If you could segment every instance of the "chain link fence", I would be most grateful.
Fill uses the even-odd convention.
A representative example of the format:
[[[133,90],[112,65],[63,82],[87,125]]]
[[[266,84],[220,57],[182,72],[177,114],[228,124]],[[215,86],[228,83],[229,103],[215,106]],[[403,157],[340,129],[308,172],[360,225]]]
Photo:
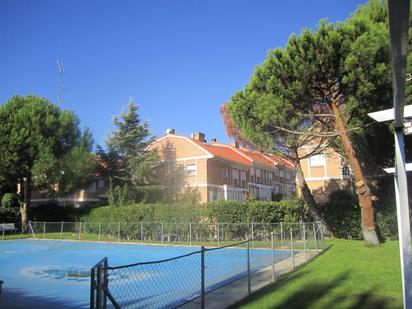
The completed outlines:
[[[277,276],[290,270],[314,257],[325,248],[323,225],[317,222],[303,223],[278,223],[274,224],[258,223],[239,224],[229,223],[217,223],[211,224],[195,222],[183,223],[149,222],[120,222],[104,223],[76,222],[31,222],[24,227],[16,226],[17,231],[4,231],[12,226],[0,225],[3,229],[2,239],[6,239],[10,236],[21,238],[52,239],[84,241],[96,241],[127,242],[143,244],[183,245],[202,246],[200,250],[193,247],[194,252],[165,260],[139,263],[130,265],[114,266],[108,264],[108,260],[104,259],[92,268],[90,302],[92,308],[164,308],[175,307],[188,303],[197,302],[197,307],[205,305],[205,294],[212,295],[214,291],[234,282],[246,282],[243,288],[248,293],[262,286],[262,282],[267,282],[267,273],[274,281]]]
[[[18,224],[11,226],[7,223],[0,224],[0,239],[24,238],[74,240],[139,243],[144,244],[171,244],[221,246],[235,242],[239,242],[248,239],[253,239],[251,246],[255,248],[265,248],[270,247],[272,234],[276,234],[275,245],[279,248],[290,248],[290,231],[292,231],[292,236],[296,241],[295,245],[302,251],[304,242],[310,249],[323,248],[324,242],[315,241],[323,237],[324,229],[319,222],[291,223],[216,223],[212,224],[195,222],[181,223],[157,222],[102,222],[98,223],[84,222],[30,222],[30,224],[22,227]]]

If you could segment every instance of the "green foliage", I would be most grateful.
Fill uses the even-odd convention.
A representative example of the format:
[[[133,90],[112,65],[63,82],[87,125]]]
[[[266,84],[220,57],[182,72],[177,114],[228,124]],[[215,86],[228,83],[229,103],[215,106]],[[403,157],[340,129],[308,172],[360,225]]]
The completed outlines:
[[[1,201],[1,207],[4,208],[18,208],[19,206],[18,199],[16,195],[12,193],[5,193],[2,198]]]
[[[336,190],[330,194],[329,199],[326,203],[318,204],[318,209],[320,214],[335,237],[339,238],[354,239],[361,239],[361,231],[360,222],[361,220],[360,209],[357,198],[350,191],[344,190]],[[386,206],[378,204],[375,208],[375,218],[378,234],[381,240],[386,240],[397,239],[397,220],[395,206],[393,205]]]
[[[294,200],[274,202],[268,201],[254,201],[246,203],[233,201],[225,201],[221,200],[202,205],[201,214],[213,222],[242,223],[248,223],[252,222],[263,223],[292,222],[298,222],[304,219],[305,217],[304,203],[299,200]]]
[[[200,220],[197,215],[196,206],[192,204],[162,204],[158,203],[156,204],[137,204],[118,207],[114,206],[106,206],[93,209],[88,216],[84,218],[85,221],[90,222],[160,222],[162,221],[172,223],[196,221]]]
[[[18,208],[0,207],[0,223],[13,223],[18,221],[19,215],[19,210]]]
[[[376,225],[377,223],[379,233],[382,239],[389,240],[398,239],[398,228],[397,223],[396,206],[392,204],[390,207],[381,208],[377,208],[375,215],[376,217]]]
[[[120,117],[115,117],[114,122],[116,129],[108,137],[106,142],[107,146],[107,152],[100,147],[98,149],[98,155],[103,164],[100,173],[105,180],[110,183],[109,192],[109,201],[110,205],[124,205],[141,202],[154,200],[154,196],[159,196],[160,188],[155,185],[157,181],[157,167],[159,163],[159,158],[157,152],[147,149],[152,140],[147,122],[142,123],[138,114],[138,106],[130,102],[127,111],[121,113]]]
[[[18,220],[19,212],[19,205],[18,200],[15,194],[9,193],[5,193],[2,198],[1,200],[0,215],[0,223],[6,222],[13,223],[11,222],[16,222]]]
[[[320,214],[335,237],[351,239],[359,239],[361,236],[361,225],[360,208],[358,204],[357,199],[351,192],[344,190],[336,190],[329,195],[329,199],[326,203],[318,205]]]
[[[86,130],[83,135],[79,128],[79,120],[73,112],[62,110],[56,105],[50,103],[46,98],[31,96],[14,96],[0,107],[0,174],[1,186],[8,186],[12,191],[19,182],[23,193],[20,202],[29,201],[31,189],[52,191],[52,185],[59,184],[59,192],[69,192],[80,186],[84,186],[91,177],[94,167],[91,152],[92,140],[90,132]]]

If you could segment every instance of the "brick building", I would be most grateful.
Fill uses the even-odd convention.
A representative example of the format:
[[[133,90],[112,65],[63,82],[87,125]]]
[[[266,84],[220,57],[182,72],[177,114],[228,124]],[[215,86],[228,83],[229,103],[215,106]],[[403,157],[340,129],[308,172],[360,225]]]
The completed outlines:
[[[242,201],[246,200],[248,195],[252,193],[255,198],[265,200],[272,200],[276,195],[280,195],[284,198],[292,198],[295,194],[295,169],[293,164],[280,157],[266,155],[262,153],[241,148],[237,144],[229,145],[219,143],[214,139],[208,144],[203,133],[194,133],[190,138],[185,136],[175,134],[173,129],[168,129],[167,134],[154,142],[149,148],[158,150],[164,167],[169,170],[174,169],[182,172],[181,181],[177,180],[176,173],[168,173],[173,178],[172,183],[180,189],[184,187],[194,188],[199,192],[201,202],[208,202],[220,199]]]

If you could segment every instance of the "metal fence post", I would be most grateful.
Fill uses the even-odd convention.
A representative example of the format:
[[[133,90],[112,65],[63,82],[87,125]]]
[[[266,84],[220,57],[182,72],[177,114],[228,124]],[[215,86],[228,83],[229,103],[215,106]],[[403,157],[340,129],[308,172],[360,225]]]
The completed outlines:
[[[117,233],[118,231],[117,235],[118,233],[117,242],[120,242],[120,222],[118,222],[118,229]]]
[[[217,241],[219,247],[220,244],[220,224],[221,223],[217,222]]]
[[[201,285],[201,308],[204,309],[205,307],[205,250],[204,246],[201,246]]]
[[[312,224],[313,228],[314,243],[315,245],[316,254],[318,253],[317,238],[316,233],[316,229],[314,221]]]
[[[3,225],[2,236],[2,240],[4,240],[5,232],[5,223],[1,224]]]
[[[306,226],[304,223],[303,227],[303,231],[304,247],[305,261],[307,261],[307,248],[306,233]]]
[[[43,239],[45,239],[46,231],[46,222],[44,222],[43,225]]]
[[[295,263],[294,252],[293,237],[293,232],[291,228],[290,231],[290,240],[291,250],[292,264],[294,270],[295,268]]]
[[[104,261],[103,266],[104,267],[103,274],[103,309],[106,309],[107,307],[107,296],[106,292],[108,289],[108,282],[109,284],[108,277],[108,262],[107,257]]]
[[[80,220],[79,225],[79,240],[81,240],[81,234],[82,224]]]
[[[325,241],[323,229],[324,227],[322,223],[320,223],[320,235],[322,243],[322,249],[323,251],[326,247],[326,243]]]
[[[193,223],[189,222],[189,243],[191,247],[192,244],[192,224]]]
[[[62,221],[61,224],[61,239],[63,239],[64,224],[64,221]]]
[[[140,232],[141,240],[141,244],[143,244],[143,222],[140,222]]]
[[[283,222],[280,223],[281,233],[281,246],[283,249],[284,245],[284,239],[283,226]]]
[[[254,224],[252,220],[251,227],[252,241],[252,245],[254,248]]]
[[[103,223],[99,222],[99,230],[98,239],[100,242],[101,238],[101,230],[102,224]]]
[[[271,233],[271,241],[272,257],[272,282],[276,281],[275,280],[275,250],[274,237],[274,233]]]
[[[161,242],[163,245],[164,241],[164,224],[162,220],[161,225]]]
[[[248,295],[252,294],[251,293],[251,279],[250,262],[250,240],[248,240],[247,243],[247,264],[248,282]]]

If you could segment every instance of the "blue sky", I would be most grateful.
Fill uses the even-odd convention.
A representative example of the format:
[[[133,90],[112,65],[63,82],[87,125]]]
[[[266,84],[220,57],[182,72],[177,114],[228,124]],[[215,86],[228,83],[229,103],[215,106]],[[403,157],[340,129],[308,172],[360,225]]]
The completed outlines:
[[[193,132],[200,131],[206,133],[206,139],[216,138],[222,142],[229,142],[219,112],[219,107],[247,83],[256,65],[263,62],[269,49],[284,46],[291,33],[299,33],[304,27],[315,28],[320,18],[327,18],[332,22],[345,20],[364,1],[344,0],[289,1],[261,0],[206,0],[202,1],[182,0],[112,1],[48,0],[1,0],[0,5],[0,104],[13,95],[36,94],[57,102],[58,69],[56,59],[61,59],[65,68],[63,96],[61,107],[75,111],[80,118],[82,127],[87,126],[92,130],[96,142],[103,146],[105,137],[113,128],[112,119],[124,109],[130,95],[139,106],[142,119],[148,120],[153,134],[162,135],[167,128],[175,128],[177,133],[188,135]]]

